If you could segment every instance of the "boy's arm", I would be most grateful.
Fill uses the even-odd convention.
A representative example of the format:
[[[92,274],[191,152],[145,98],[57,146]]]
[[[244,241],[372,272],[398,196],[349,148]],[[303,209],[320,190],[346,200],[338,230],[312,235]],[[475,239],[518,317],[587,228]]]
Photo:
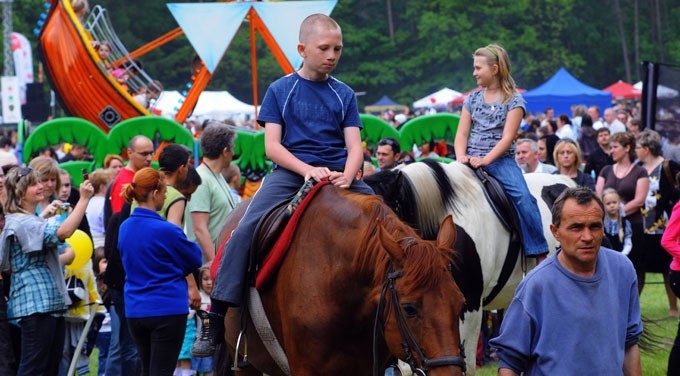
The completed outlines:
[[[500,140],[484,158],[471,158],[471,164],[476,168],[489,165],[495,161],[509,149],[517,135],[522,118],[524,114],[524,110],[518,107],[510,111],[507,116],[501,140]]]
[[[265,150],[267,158],[282,167],[303,176],[306,180],[313,179],[319,182],[330,177],[331,171],[325,167],[314,167],[302,161],[296,157],[282,145],[281,141],[282,137],[282,125],[275,123],[267,122],[265,125]]]
[[[363,151],[359,127],[353,126],[348,126],[344,128],[344,134],[345,142],[348,154],[344,170],[342,173],[337,172],[333,172],[330,178],[331,183],[340,188],[349,188],[354,180],[356,175],[363,163]]]

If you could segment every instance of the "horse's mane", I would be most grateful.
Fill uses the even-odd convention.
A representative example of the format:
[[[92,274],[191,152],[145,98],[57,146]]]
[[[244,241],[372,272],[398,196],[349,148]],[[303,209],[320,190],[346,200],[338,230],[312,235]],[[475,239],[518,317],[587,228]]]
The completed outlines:
[[[412,289],[430,288],[440,283],[442,278],[451,278],[446,269],[446,263],[450,262],[449,253],[438,248],[433,242],[422,240],[412,228],[400,221],[387,205],[377,196],[353,195],[354,200],[359,204],[367,217],[364,235],[353,260],[354,269],[363,272],[372,272],[374,285],[379,286],[384,282],[390,266],[389,257],[379,239],[379,231],[381,227],[395,239],[404,250],[403,266],[401,279],[406,287]]]
[[[483,204],[484,198],[478,181],[469,168],[457,162],[446,164],[424,158],[421,162],[408,165],[401,170],[405,175],[404,186],[411,185],[410,190],[414,192],[412,200],[417,203],[418,212],[417,219],[417,228],[421,230],[424,238],[429,239],[435,238],[441,221],[447,213],[454,214],[454,219],[475,214],[475,208]]]

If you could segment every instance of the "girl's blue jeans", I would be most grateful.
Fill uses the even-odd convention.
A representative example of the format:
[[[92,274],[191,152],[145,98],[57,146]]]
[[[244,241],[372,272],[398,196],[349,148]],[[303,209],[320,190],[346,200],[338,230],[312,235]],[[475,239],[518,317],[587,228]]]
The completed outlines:
[[[486,171],[499,181],[512,201],[518,214],[523,241],[524,254],[529,257],[534,257],[543,254],[548,253],[549,248],[543,232],[543,226],[536,200],[531,194],[529,190],[520,168],[512,157],[502,157],[485,167]]]

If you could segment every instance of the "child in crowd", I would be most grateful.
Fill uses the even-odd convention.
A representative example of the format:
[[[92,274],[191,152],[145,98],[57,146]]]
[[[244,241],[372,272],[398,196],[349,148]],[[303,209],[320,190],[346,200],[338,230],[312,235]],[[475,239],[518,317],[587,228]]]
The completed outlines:
[[[65,330],[65,340],[62,361],[60,366],[59,375],[66,375],[73,357],[77,355],[77,370],[78,374],[85,374],[89,373],[89,353],[85,354],[82,352],[78,354],[73,354],[76,348],[79,340],[83,333],[86,322],[90,316],[97,313],[93,310],[93,303],[101,300],[96,287],[95,277],[92,266],[92,261],[88,261],[85,265],[78,269],[66,268],[65,275],[68,291],[72,302],[65,317],[66,321]]]
[[[267,90],[259,113],[258,122],[265,127],[265,147],[267,156],[276,164],[273,170],[264,180],[258,192],[251,200],[246,213],[232,234],[220,263],[211,302],[209,325],[205,325],[192,350],[193,356],[209,356],[215,353],[216,345],[223,337],[225,315],[229,306],[241,306],[249,256],[250,242],[258,222],[273,206],[295,194],[307,180],[328,181],[336,187],[366,194],[373,194],[372,189],[363,181],[355,178],[363,163],[363,153],[360,132],[362,125],[359,116],[355,93],[350,87],[329,75],[338,62],[343,50],[342,30],[332,18],[322,14],[312,14],[301,23],[297,50],[305,61],[301,69],[274,82]]]
[[[99,312],[104,312],[104,315],[95,344],[98,349],[98,376],[105,375],[109,349],[111,340],[111,318],[109,313],[110,303],[107,292],[107,287],[103,279],[107,266],[107,260],[105,257],[104,247],[95,248],[93,258],[93,270],[95,274],[97,289],[99,294],[105,306],[100,307]]]
[[[505,49],[498,45],[492,44],[476,50],[474,54],[473,73],[478,85],[484,88],[472,93],[465,99],[455,140],[455,152],[458,162],[469,165],[476,169],[483,167],[501,183],[517,209],[522,234],[524,254],[528,257],[536,257],[538,263],[548,255],[549,247],[543,233],[543,227],[536,200],[530,193],[520,168],[515,161],[515,141],[525,110],[525,101],[518,91],[511,75],[509,58]]]
[[[608,188],[603,191],[602,199],[605,206],[605,234],[611,243],[612,249],[621,252],[625,255],[629,254],[632,248],[632,227],[630,221],[624,218],[621,199],[615,189]]]
[[[197,317],[200,319],[196,322],[199,330],[203,324],[203,319],[208,313],[210,309],[210,298],[213,288],[213,282],[210,273],[210,263],[205,263],[199,270],[200,293],[201,297],[201,307],[199,311],[197,311]],[[191,368],[197,372],[197,375],[204,376],[212,376],[214,371],[214,356],[202,357],[191,356]]]
[[[192,357],[190,352],[192,344],[196,337],[196,311],[191,308],[187,317],[187,323],[180,353],[178,358],[177,365],[172,376],[192,376],[197,373],[192,368]]]
[[[104,216],[105,196],[107,188],[112,179],[111,174],[107,171],[103,169],[98,169],[90,174],[90,180],[95,190],[95,194],[90,201],[87,208],[86,213],[95,248],[96,249],[104,246],[105,240],[105,232]]]

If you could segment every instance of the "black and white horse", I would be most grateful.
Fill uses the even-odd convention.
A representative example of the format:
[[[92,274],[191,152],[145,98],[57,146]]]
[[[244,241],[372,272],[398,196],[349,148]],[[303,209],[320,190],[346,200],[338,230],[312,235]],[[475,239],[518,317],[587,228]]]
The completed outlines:
[[[527,270],[535,266],[535,259],[524,259],[521,255],[521,250],[511,246],[512,234],[499,219],[485,197],[482,185],[472,169],[457,162],[445,164],[429,160],[407,165],[400,169],[378,173],[365,179],[384,200],[406,222],[421,232],[424,238],[436,238],[439,224],[447,214],[452,214],[458,233],[454,247],[462,256],[457,262],[458,270],[454,272],[454,276],[466,299],[466,309],[461,321],[461,338],[464,342],[468,374],[474,374],[476,352],[481,325],[482,311],[505,308],[509,305],[515,290]],[[530,190],[537,201],[543,224],[544,233],[552,252],[556,249],[557,243],[550,232],[549,226],[551,218],[550,207],[559,193],[567,187],[574,186],[574,182],[566,176],[537,173],[524,175]]]

